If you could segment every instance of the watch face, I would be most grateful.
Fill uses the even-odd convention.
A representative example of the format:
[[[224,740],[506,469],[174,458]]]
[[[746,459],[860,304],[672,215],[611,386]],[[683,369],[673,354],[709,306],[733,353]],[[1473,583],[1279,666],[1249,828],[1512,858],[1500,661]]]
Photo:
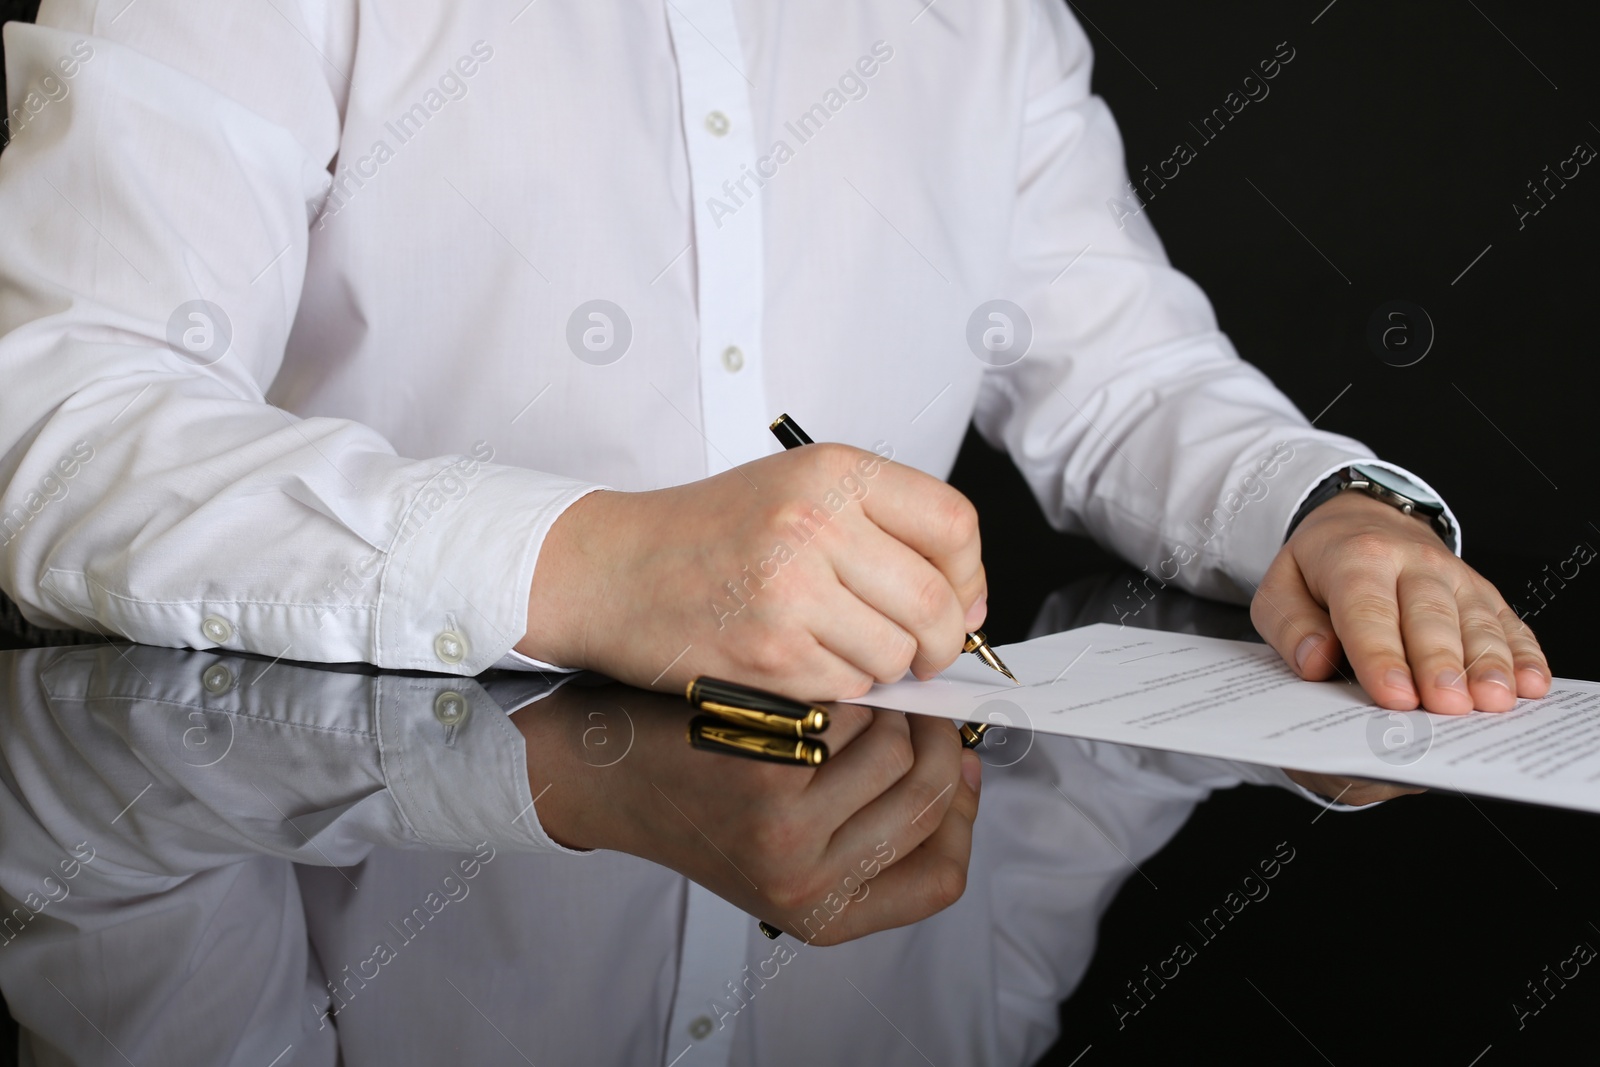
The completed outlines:
[[[1377,485],[1408,498],[1417,504],[1421,510],[1432,512],[1442,511],[1442,503],[1436,496],[1407,478],[1387,469],[1367,464],[1354,464],[1352,469]]]

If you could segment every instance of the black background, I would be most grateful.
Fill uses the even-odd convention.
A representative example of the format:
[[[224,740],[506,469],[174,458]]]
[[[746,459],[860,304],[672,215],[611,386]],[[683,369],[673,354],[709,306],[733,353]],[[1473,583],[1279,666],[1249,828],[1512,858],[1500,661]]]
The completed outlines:
[[[1600,137],[1594,91],[1596,19],[1588,5],[1513,6],[1501,0],[1408,3],[1086,0],[1073,6],[1098,50],[1095,86],[1120,118],[1131,172],[1166,159],[1180,140],[1200,150],[1147,208],[1176,264],[1202,283],[1233,341],[1322,427],[1351,435],[1430,480],[1463,519],[1466,557],[1514,599],[1584,542],[1600,547],[1600,508],[1594,507],[1593,245],[1600,194],[1600,166],[1587,166],[1520,228],[1513,203],[1532,202],[1525,184]],[[1600,947],[1595,818],[1437,793],[1354,815],[1327,815],[1282,792],[1242,788],[1213,797],[1168,848],[1129,881],[1103,924],[1101,949],[1079,992],[1062,1008],[1063,1037],[1047,1063],[1178,1063],[1493,1064],[1592,1060],[1600,976],[1587,967],[1520,1030],[1511,1003],[1583,940]],[[1103,557],[1050,531],[1008,462],[970,435],[952,480],[980,505],[993,595],[988,633],[999,643],[1023,637],[1044,595]],[[1128,999],[1123,985],[1194,937],[1190,929],[1283,840],[1297,850],[1264,901],[1252,905],[1121,1030],[1111,1003]],[[1583,569],[1533,618],[1558,674],[1600,679],[1588,614],[1600,592],[1600,567]],[[1426,358],[1405,368],[1386,364],[1365,340],[1374,310],[1397,298],[1423,307],[1437,334]],[[1283,42],[1296,58],[1208,145],[1191,129]],[[0,0],[0,17],[29,18],[33,4]]]
[[[1529,603],[1524,585],[1568,558],[1580,540],[1600,548],[1592,422],[1597,385],[1592,310],[1596,303],[1593,237],[1600,211],[1600,168],[1586,167],[1519,231],[1513,202],[1530,200],[1524,184],[1568,158],[1580,141],[1600,148],[1600,108],[1594,108],[1596,17],[1578,5],[1515,8],[1494,0],[1378,4],[1339,0],[1312,24],[1328,0],[1292,4],[1225,0],[1202,4],[1088,0],[1072,5],[1098,51],[1094,85],[1118,116],[1132,173],[1168,158],[1179,140],[1196,145],[1199,155],[1151,199],[1147,209],[1175,264],[1202,284],[1235,345],[1323,428],[1362,439],[1382,456],[1418,472],[1445,496],[1463,522],[1465,555],[1516,601]],[[1046,592],[1068,576],[1045,563],[1058,543],[1001,458],[970,437],[952,480],[981,505],[992,589]],[[1584,614],[1600,589],[1600,576],[1582,572],[1529,623],[1545,638],[1558,675],[1600,677]],[[1377,307],[1403,299],[1425,308],[1437,334],[1427,358],[1407,368],[1386,365],[1366,343],[1367,324]],[[1285,40],[1297,55],[1270,83],[1270,96],[1245,107],[1209,145],[1191,129]],[[1005,604],[995,596],[992,628],[1010,639],[1030,622],[1036,603]]]
[[[1600,148],[1592,5],[1513,6],[1500,0],[1407,3],[1082,0],[1072,6],[1098,50],[1094,85],[1119,117],[1132,173],[1167,158],[1180,140],[1200,152],[1147,206],[1174,263],[1201,282],[1233,342],[1304,410],[1321,427],[1353,436],[1430,480],[1463,520],[1465,556],[1514,600],[1584,541],[1600,549],[1600,508],[1595,507],[1595,250],[1600,168],[1586,167],[1520,229],[1513,202],[1531,201],[1524,184],[1569,157],[1579,141]],[[1600,823],[1594,817],[1451,795],[1408,797],[1366,813],[1323,816],[1287,793],[1244,788],[1213,796],[1165,851],[1130,879],[1105,920],[1094,965],[1062,1013],[1063,1037],[1045,1062],[1060,1065],[1209,1063],[1494,1064],[1594,1061],[1600,975],[1584,971],[1520,1029],[1511,1003],[1584,940],[1600,949]],[[1081,570],[1084,551],[1063,549],[1005,460],[970,433],[952,480],[978,503],[992,591],[989,636],[1002,643],[1024,636],[1043,595]],[[1559,675],[1600,679],[1592,615],[1600,590],[1600,568],[1583,570],[1531,618]],[[1423,306],[1437,333],[1427,357],[1411,367],[1388,366],[1365,341],[1372,312],[1393,299]],[[1283,840],[1298,851],[1271,890],[1203,948],[1191,929]],[[1285,40],[1297,52],[1261,101],[1247,105],[1209,145],[1191,129]],[[1112,1004],[1185,940],[1199,956],[1120,1030]]]

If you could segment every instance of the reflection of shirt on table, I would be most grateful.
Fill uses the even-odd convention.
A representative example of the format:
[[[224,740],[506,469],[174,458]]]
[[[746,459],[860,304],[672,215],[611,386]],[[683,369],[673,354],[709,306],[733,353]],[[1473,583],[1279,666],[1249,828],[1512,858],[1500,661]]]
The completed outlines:
[[[521,738],[483,686],[465,679],[335,671],[206,653],[108,647],[0,653],[0,752],[7,789],[0,793],[0,882],[7,910],[19,908],[80,842],[94,855],[0,950],[0,985],[34,1056],[54,1045],[84,1064],[122,1061],[68,1004],[78,1005],[133,1062],[269,1063],[292,1044],[294,1063],[410,1064],[515,1062],[507,1041],[536,1063],[665,1063],[692,1048],[692,1062],[922,1063],[906,1038],[948,1062],[1027,1063],[1055,1040],[1057,1009],[1088,967],[1097,922],[1124,879],[1165,843],[1210,789],[1278,778],[1267,769],[1039,735],[1016,763],[1010,750],[990,753],[967,893],[956,906],[924,922],[825,950],[759,937],[752,918],[670,871],[623,854],[559,851],[532,820]]]

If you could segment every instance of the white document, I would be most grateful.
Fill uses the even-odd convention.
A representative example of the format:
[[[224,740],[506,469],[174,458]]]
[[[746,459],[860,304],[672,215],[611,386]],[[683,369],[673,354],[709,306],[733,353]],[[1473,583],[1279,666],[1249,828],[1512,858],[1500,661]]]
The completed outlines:
[[[885,708],[1282,767],[1383,780],[1600,812],[1600,683],[1557,678],[1545,699],[1521,702],[1510,712],[1444,716],[1421,712],[1390,712],[1375,706],[1355,681],[1301,681],[1270,647],[1253,643],[1098,624],[996,649],[1022,684],[1012,685],[973,656],[963,656],[938,679],[879,685],[859,702]]]

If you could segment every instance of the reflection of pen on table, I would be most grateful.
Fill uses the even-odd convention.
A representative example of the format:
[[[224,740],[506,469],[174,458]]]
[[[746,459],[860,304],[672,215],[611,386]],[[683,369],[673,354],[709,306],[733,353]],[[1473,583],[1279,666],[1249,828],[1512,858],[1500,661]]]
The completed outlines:
[[[825,731],[829,720],[825,709],[752,687],[701,676],[690,681],[685,694],[688,701],[703,713],[689,722],[689,742],[696,748],[770,761],[817,767],[829,757],[826,744],[805,736]]]
[[[809,739],[804,735],[826,730],[829,719],[826,709],[753,687],[703,676],[690,680],[685,693],[687,700],[704,714],[695,717],[688,726],[689,740],[694,747],[750,758],[815,767],[827,760],[829,751],[823,742]],[[767,939],[776,939],[783,931],[760,919],[757,926]]]
[[[830,720],[826,709],[753,687],[703,676],[693,679],[685,689],[686,700],[703,713],[691,720],[688,729],[689,743],[696,748],[755,759],[813,767],[820,766],[830,756],[826,745],[805,735],[825,731]],[[963,747],[976,748],[990,724],[963,724],[960,728]],[[776,939],[783,932],[774,925],[758,920],[759,931],[769,939]]]

